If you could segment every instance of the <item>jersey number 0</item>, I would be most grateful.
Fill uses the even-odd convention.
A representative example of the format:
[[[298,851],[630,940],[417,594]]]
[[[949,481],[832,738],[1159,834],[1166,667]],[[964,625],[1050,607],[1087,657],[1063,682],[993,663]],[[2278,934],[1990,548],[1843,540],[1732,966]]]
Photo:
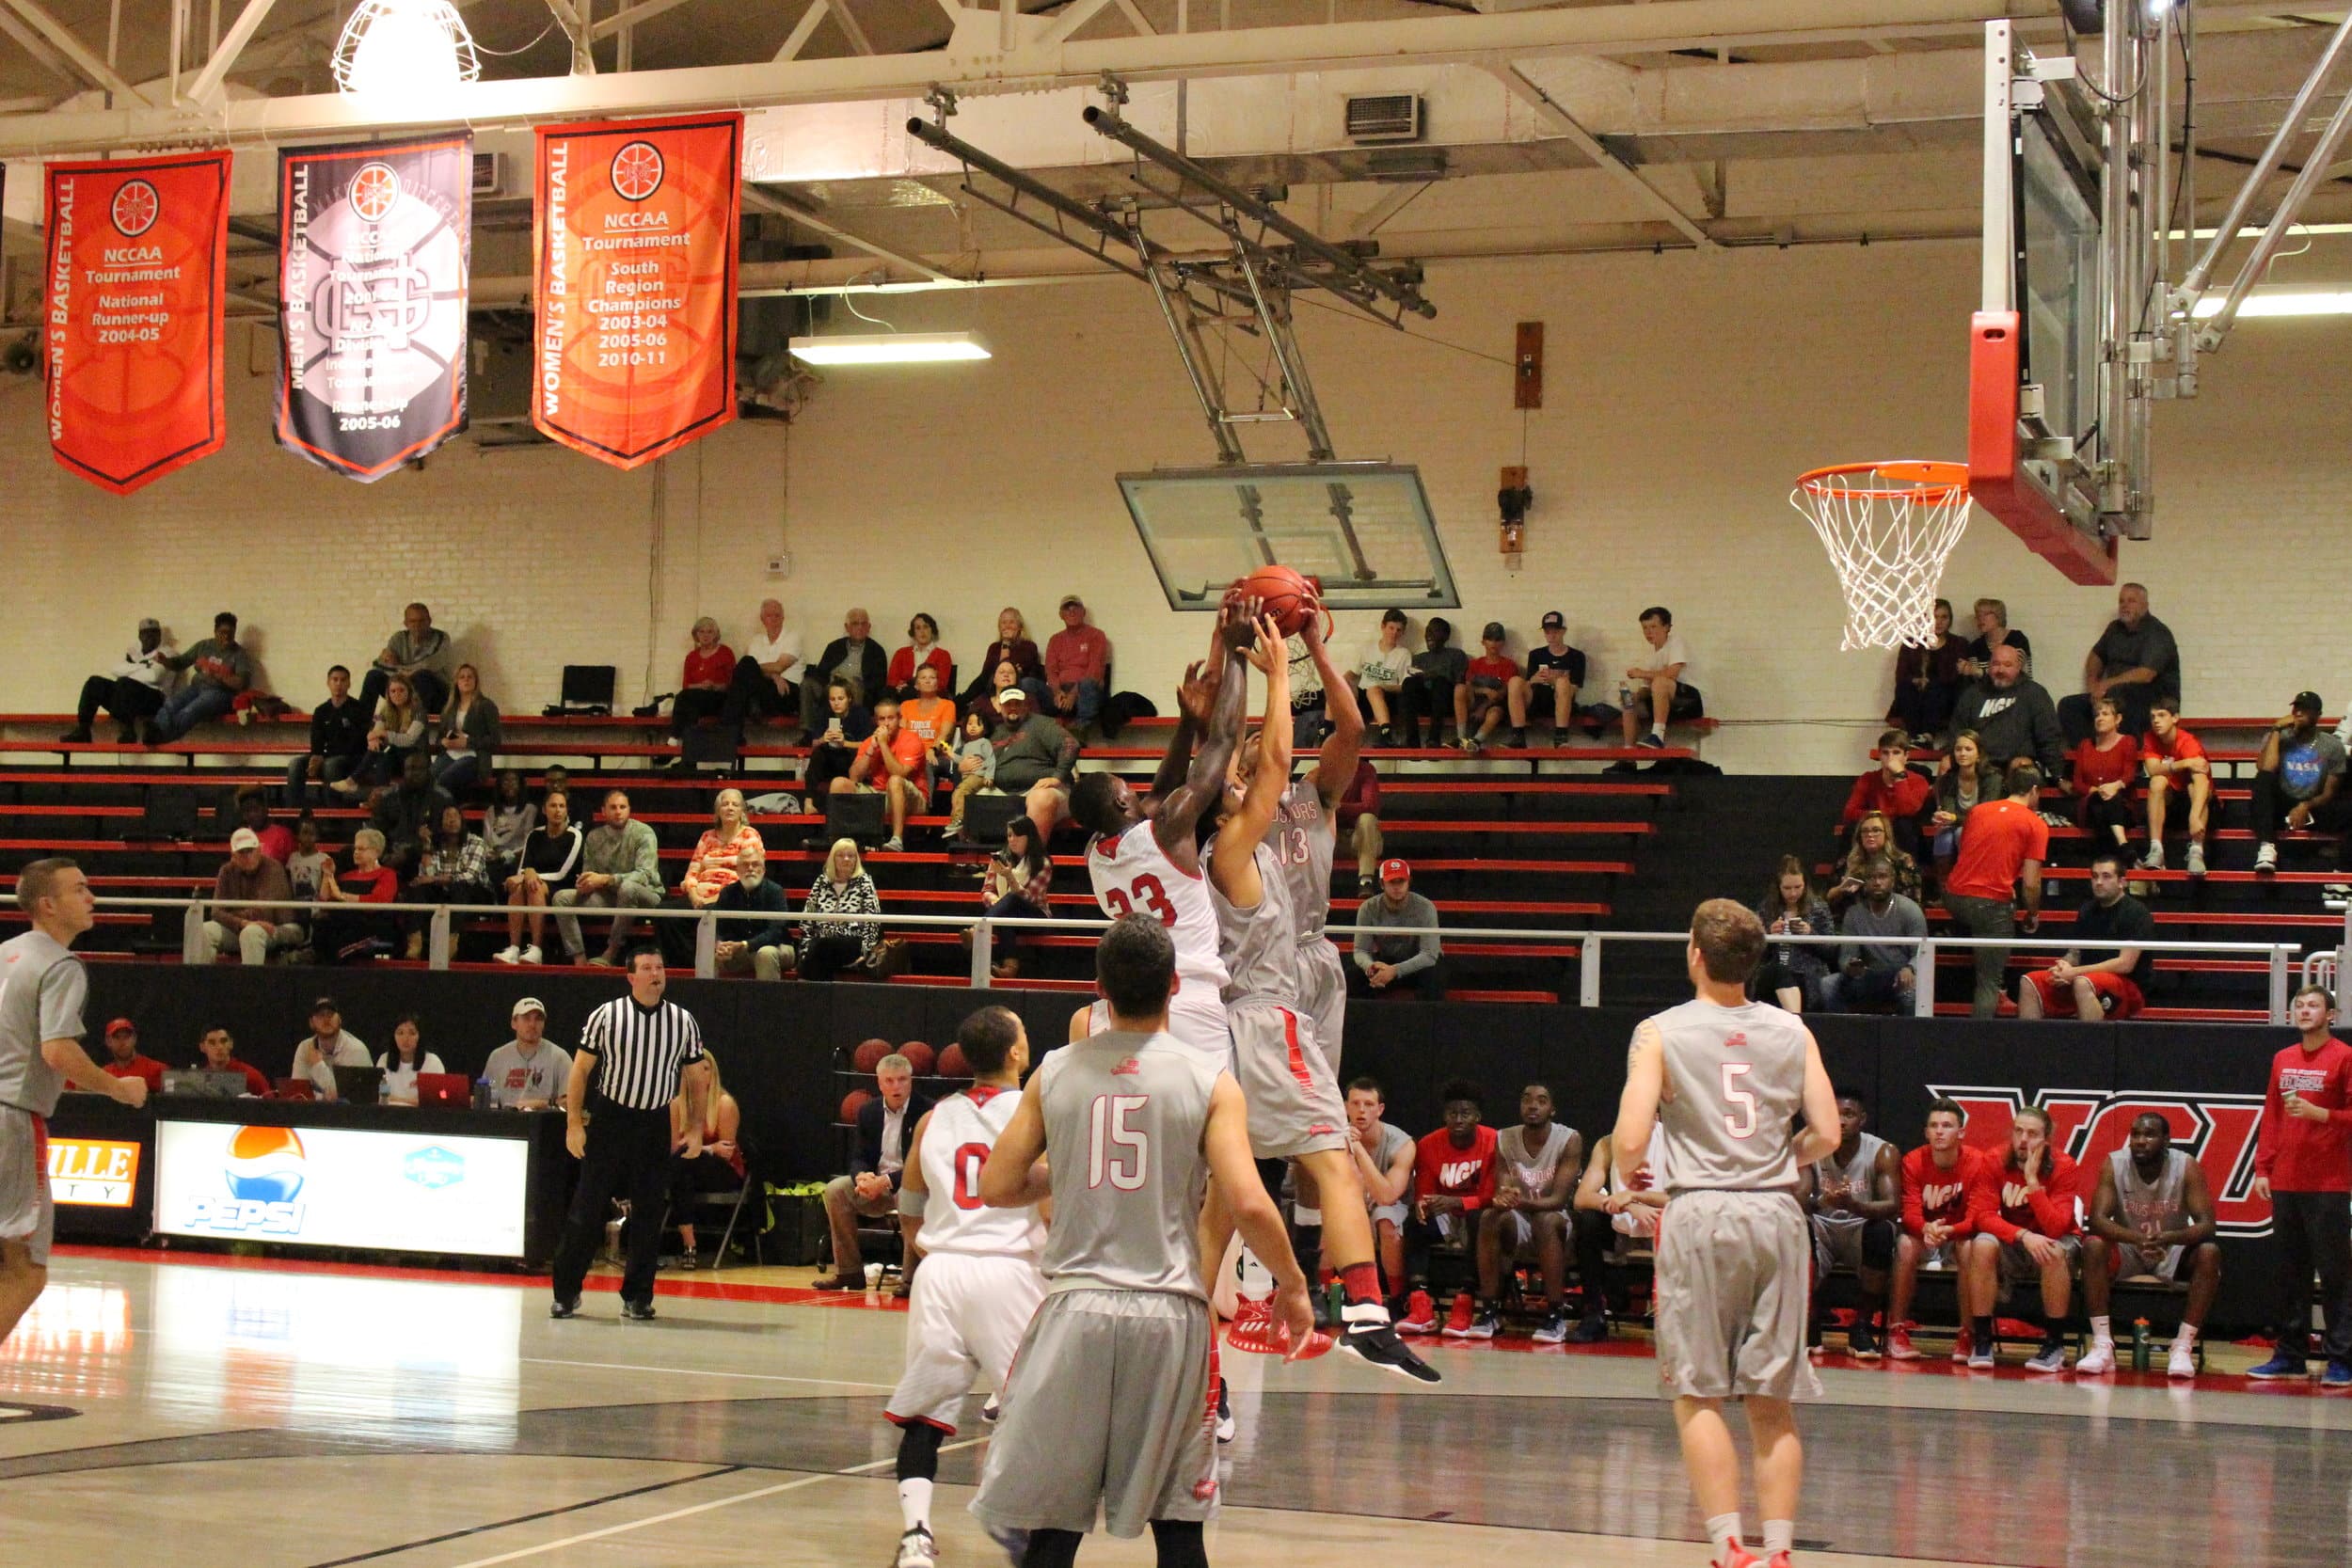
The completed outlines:
[[[1138,902],[1166,927],[1174,927],[1179,915],[1167,895],[1164,885],[1155,875],[1146,874],[1136,878],[1129,889],[1108,888],[1102,891],[1102,901],[1116,918],[1122,918],[1133,912]]]

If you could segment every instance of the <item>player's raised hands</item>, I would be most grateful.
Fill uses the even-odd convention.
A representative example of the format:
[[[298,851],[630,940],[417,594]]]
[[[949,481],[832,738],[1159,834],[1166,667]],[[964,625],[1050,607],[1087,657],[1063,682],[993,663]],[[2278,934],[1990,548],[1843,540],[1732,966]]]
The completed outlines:
[[[1256,639],[1258,623],[1263,615],[1263,600],[1256,595],[1229,595],[1222,608],[1219,628],[1226,649],[1236,652],[1246,651]]]
[[[1299,607],[1307,615],[1298,634],[1310,652],[1324,645],[1323,623],[1325,612],[1318,590],[1311,588],[1298,599]]]
[[[1221,672],[1215,662],[1197,661],[1188,665],[1176,695],[1180,714],[1198,730],[1207,726],[1218,687]]]
[[[1289,657],[1284,639],[1271,617],[1261,614],[1255,620],[1256,644],[1245,650],[1245,656],[1251,666],[1263,674],[1270,675],[1279,665],[1287,670]]]

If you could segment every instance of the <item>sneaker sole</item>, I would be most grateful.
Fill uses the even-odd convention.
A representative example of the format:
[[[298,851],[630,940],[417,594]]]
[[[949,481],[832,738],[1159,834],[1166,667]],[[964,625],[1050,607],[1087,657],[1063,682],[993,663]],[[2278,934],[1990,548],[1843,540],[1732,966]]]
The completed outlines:
[[[2286,1371],[2266,1371],[2256,1370],[2250,1370],[2244,1374],[2250,1381],[2285,1381],[2307,1380],[2310,1376],[2309,1370]]]
[[[1415,1359],[1413,1365],[1375,1355],[1343,1336],[1338,1342],[1351,1352],[1359,1362],[1371,1368],[1394,1374],[1415,1383],[1431,1384],[1442,1382],[1442,1377],[1437,1370]]]
[[[1877,1362],[1883,1359],[1883,1353],[1878,1350],[1856,1350],[1850,1353],[1854,1360],[1864,1362]]]

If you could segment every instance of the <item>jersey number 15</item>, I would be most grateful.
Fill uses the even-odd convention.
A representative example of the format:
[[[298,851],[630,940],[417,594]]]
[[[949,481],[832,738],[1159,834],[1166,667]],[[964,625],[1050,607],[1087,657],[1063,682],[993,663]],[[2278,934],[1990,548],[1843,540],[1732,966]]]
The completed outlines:
[[[1112,1095],[1097,1097],[1091,1103],[1088,1171],[1089,1187],[1100,1187],[1106,1182],[1117,1191],[1136,1191],[1145,1185],[1148,1158],[1148,1132],[1131,1122],[1148,1103],[1148,1095]]]

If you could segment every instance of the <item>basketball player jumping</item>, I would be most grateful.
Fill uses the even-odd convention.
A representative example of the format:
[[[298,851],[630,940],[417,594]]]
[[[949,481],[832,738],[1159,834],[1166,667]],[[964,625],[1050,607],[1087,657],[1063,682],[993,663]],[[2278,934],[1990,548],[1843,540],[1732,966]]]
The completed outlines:
[[[1397,1336],[1382,1298],[1368,1210],[1347,1145],[1350,1137],[1340,1091],[1312,1019],[1301,1012],[1301,956],[1291,884],[1267,836],[1291,788],[1292,730],[1286,653],[1280,633],[1270,620],[1260,622],[1259,642],[1247,660],[1266,676],[1265,719],[1250,775],[1229,782],[1208,863],[1208,879],[1220,934],[1219,957],[1230,977],[1223,993],[1232,1037],[1234,1071],[1246,1100],[1251,1152],[1262,1161],[1295,1159],[1330,1201],[1324,1255],[1343,1282],[1344,1344],[1369,1363],[1426,1383],[1440,1380]]]
[[[1055,1206],[1042,1262],[1047,1291],[1022,1340],[973,1512],[998,1539],[1027,1531],[1023,1568],[1070,1568],[1100,1509],[1110,1534],[1134,1538],[1151,1525],[1160,1568],[1207,1568],[1202,1528],[1218,1494],[1209,1405],[1213,1326],[1196,1236],[1205,1182],[1213,1177],[1241,1232],[1276,1278],[1275,1312],[1296,1354],[1313,1331],[1305,1280],[1249,1154],[1247,1111],[1236,1081],[1166,1033],[1169,1004],[1183,983],[1169,929],[1141,911],[1114,922],[1097,950],[1097,986],[1111,1006],[1113,1028],[1054,1052],[1041,1067],[981,1170],[980,1196],[993,1207],[1017,1207],[1050,1196]]]
[[[1800,1169],[1833,1153],[1841,1136],[1836,1097],[1812,1035],[1791,1013],[1746,1001],[1744,989],[1764,953],[1764,931],[1755,913],[1731,900],[1714,899],[1698,906],[1685,958],[1695,999],[1644,1022],[1635,1032],[1613,1148],[1616,1177],[1629,1189],[1661,1129],[1667,1155],[1659,1173],[1669,1196],[1657,1245],[1657,1354],[1663,1388],[1673,1400],[1686,1468],[1715,1550],[1714,1568],[1748,1568],[1761,1560],[1742,1545],[1740,1460],[1721,1407],[1726,1399],[1742,1399],[1756,1455],[1756,1484],[1765,1515],[1762,1541],[1771,1568],[1788,1568],[1804,1460],[1789,1401],[1820,1394],[1804,1348],[1811,1235],[1793,1189]]]
[[[908,1145],[898,1205],[910,1259],[920,1249],[924,1265],[914,1273],[904,1370],[883,1416],[902,1430],[896,1466],[903,1528],[894,1568],[934,1568],[938,1556],[929,1513],[942,1440],[952,1435],[977,1370],[1001,1393],[1018,1343],[1044,1291],[1037,1261],[1045,1237],[1039,1211],[984,1207],[978,1188],[981,1166],[1022,1100],[1021,1079],[1028,1065],[1028,1044],[1019,1017],[999,1005],[981,1007],[962,1021],[956,1037],[976,1077],[972,1087],[943,1101],[918,1121]]]

